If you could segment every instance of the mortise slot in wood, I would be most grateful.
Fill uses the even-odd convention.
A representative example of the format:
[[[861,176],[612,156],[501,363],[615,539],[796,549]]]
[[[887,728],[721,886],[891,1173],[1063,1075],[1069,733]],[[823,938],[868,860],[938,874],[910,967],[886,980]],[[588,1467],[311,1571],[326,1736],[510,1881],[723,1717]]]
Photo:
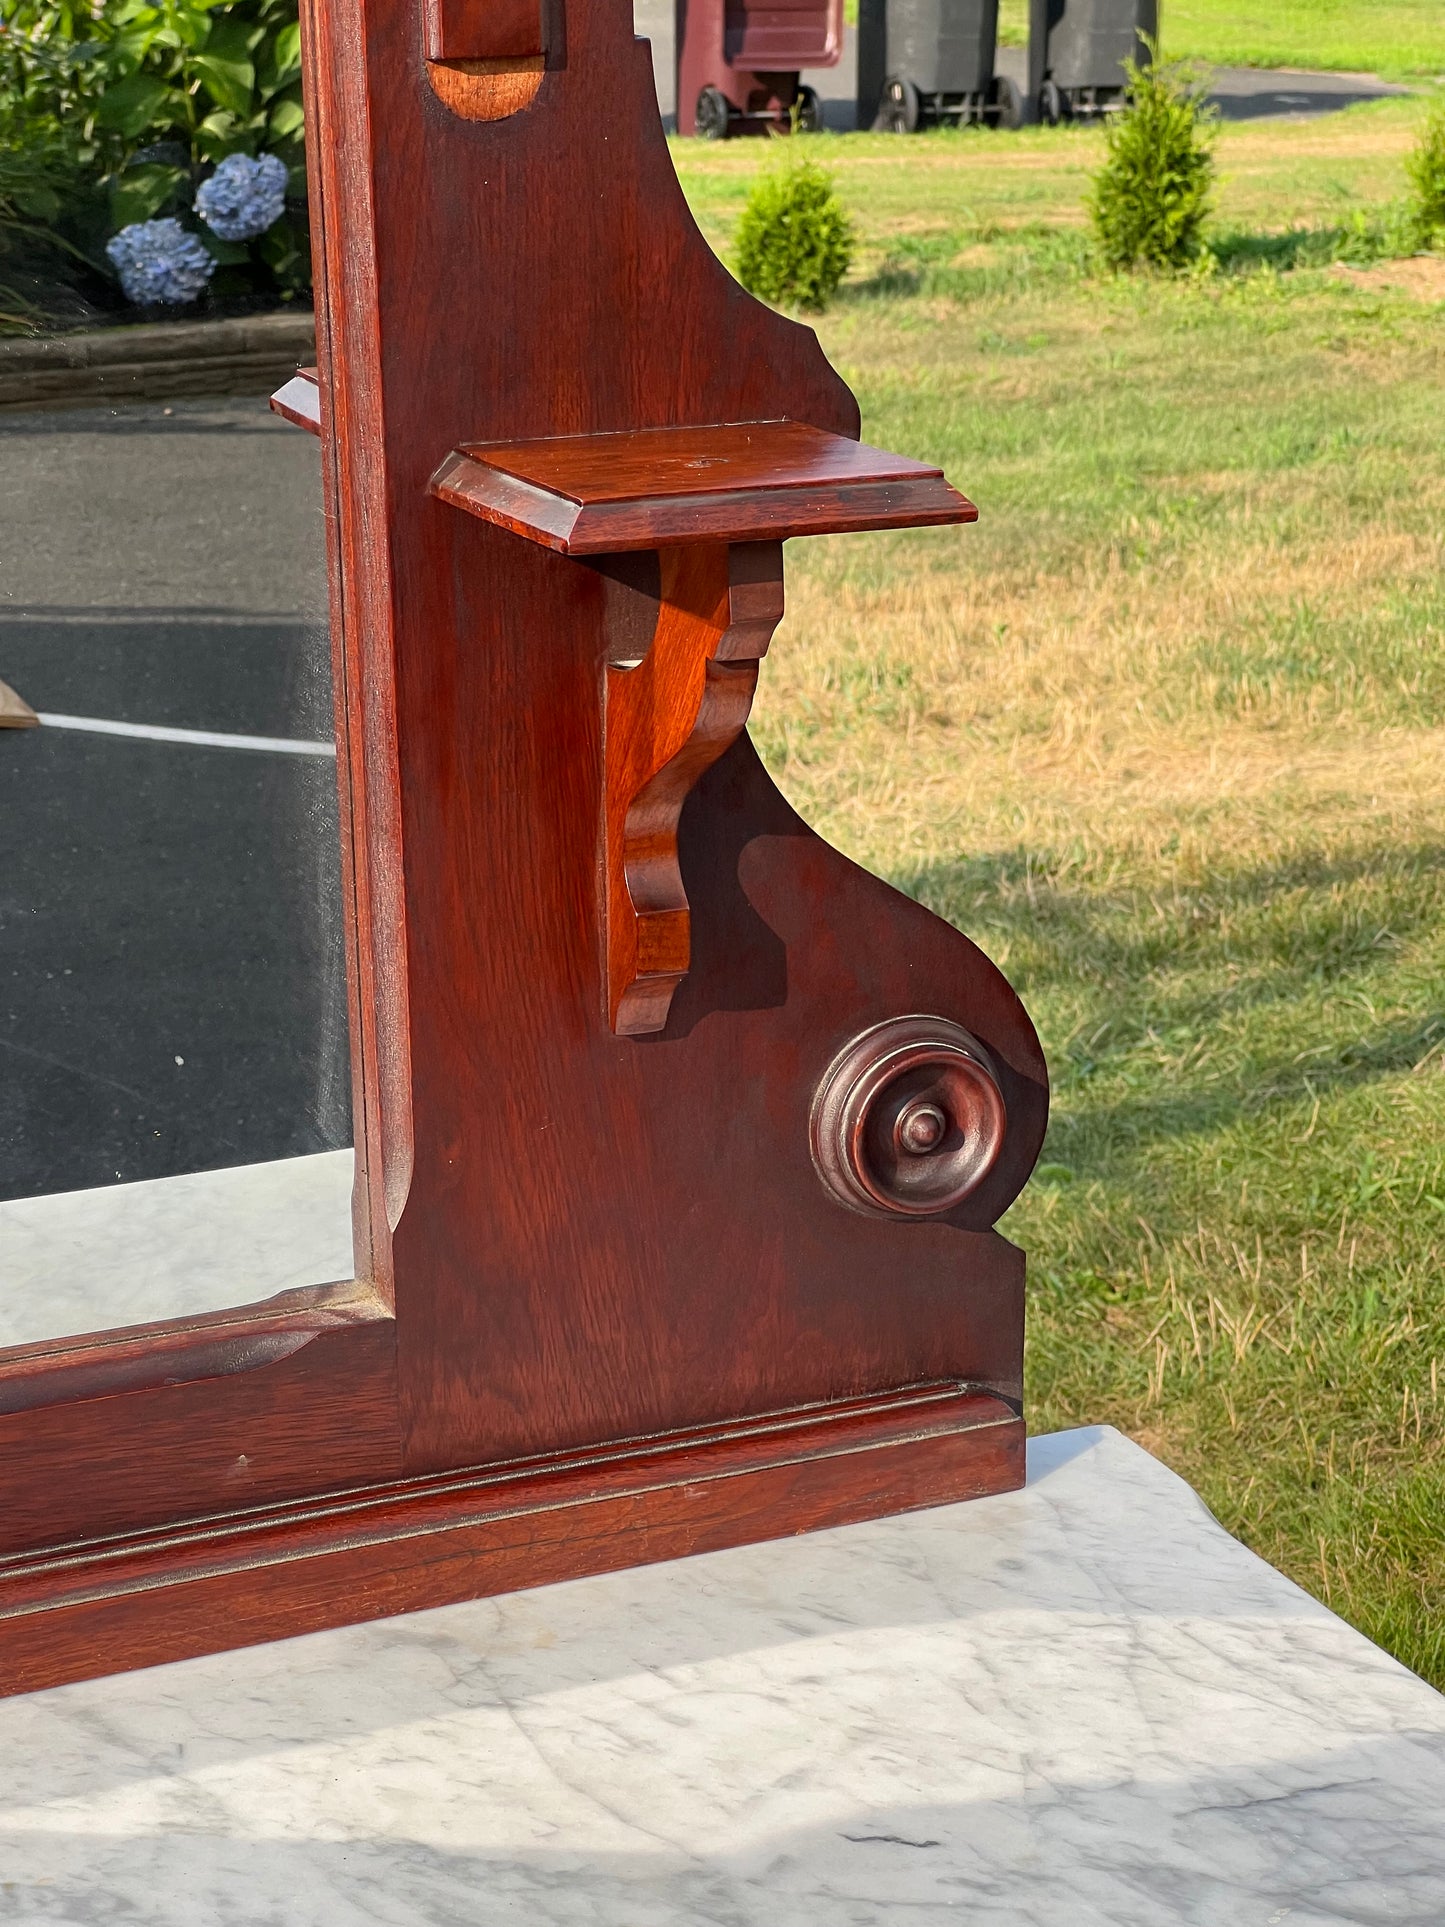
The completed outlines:
[[[481,64],[520,58],[541,57],[547,48],[541,0],[424,0],[425,53],[429,62]]]
[[[741,544],[695,544],[660,551],[660,606],[652,646],[640,662],[610,662],[605,679],[604,916],[608,1014],[612,1029],[622,1035],[647,1034],[664,1028],[673,995],[690,962],[690,916],[678,859],[678,826],[688,794],[708,767],[735,741],[747,722],[762,658],[784,610],[781,543]]]
[[[427,62],[427,73],[433,92],[446,108],[460,118],[480,122],[498,121],[529,107],[540,90],[545,68],[544,55],[540,54],[484,59]]]
[[[424,30],[428,80],[439,101],[458,117],[476,121],[497,121],[530,106],[541,86],[549,42],[542,0],[424,0]]]

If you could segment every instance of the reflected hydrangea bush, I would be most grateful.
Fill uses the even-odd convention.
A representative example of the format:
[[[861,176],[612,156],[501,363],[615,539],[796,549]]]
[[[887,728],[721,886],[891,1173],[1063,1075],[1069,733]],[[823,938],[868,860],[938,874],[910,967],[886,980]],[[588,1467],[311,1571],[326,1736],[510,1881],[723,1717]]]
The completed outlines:
[[[289,173],[284,163],[274,155],[264,154],[256,158],[235,153],[222,160],[195,194],[196,212],[220,239],[233,242],[249,241],[263,235],[283,215]]]
[[[129,224],[118,232],[107,245],[106,252],[116,270],[127,299],[138,306],[181,305],[196,299],[206,288],[217,263],[206,247],[173,216]]]

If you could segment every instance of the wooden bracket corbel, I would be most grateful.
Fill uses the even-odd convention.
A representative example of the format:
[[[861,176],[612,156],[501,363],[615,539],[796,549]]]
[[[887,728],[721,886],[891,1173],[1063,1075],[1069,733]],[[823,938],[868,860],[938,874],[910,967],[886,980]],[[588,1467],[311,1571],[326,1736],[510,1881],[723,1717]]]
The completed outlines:
[[[689,791],[744,730],[761,661],[783,612],[782,539],[797,535],[973,521],[978,511],[946,482],[940,470],[795,421],[781,419],[463,446],[448,456],[431,480],[432,495],[560,554],[582,557],[652,549],[660,556],[660,603],[653,641],[645,657],[606,664],[602,933],[608,1024],[620,1036],[660,1031],[690,960],[690,916],[678,860],[678,823]],[[273,409],[313,430],[320,421],[314,370],[303,370],[272,399]]]
[[[778,541],[734,544],[699,543],[662,550],[659,614],[651,646],[641,661],[608,663],[605,686],[604,869],[607,1000],[610,1025],[620,1035],[642,1035],[663,1029],[674,993],[690,965],[690,916],[678,860],[678,827],[685,799],[705,771],[732,745],[747,723],[762,658],[783,612],[782,548]]]
[[[621,1036],[661,1031],[690,959],[690,917],[678,862],[677,833],[686,795],[746,726],[759,665],[783,611],[781,540],[797,535],[968,522],[978,514],[937,469],[786,418],[464,446],[450,455],[431,480],[431,492],[443,501],[561,554],[582,557],[651,549],[660,554],[660,609],[651,648],[638,663],[609,662],[606,669],[603,939],[609,1024]]]

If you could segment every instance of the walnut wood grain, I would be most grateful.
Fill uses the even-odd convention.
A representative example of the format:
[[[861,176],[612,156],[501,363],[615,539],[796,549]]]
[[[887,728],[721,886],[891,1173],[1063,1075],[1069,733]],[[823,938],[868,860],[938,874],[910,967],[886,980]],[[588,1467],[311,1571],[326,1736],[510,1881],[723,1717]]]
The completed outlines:
[[[326,1331],[390,1321],[386,1307],[367,1286],[348,1283],[287,1291],[261,1304],[130,1327],[118,1341],[116,1334],[92,1334],[26,1344],[0,1351],[0,1414],[116,1396],[120,1394],[229,1376],[286,1359]]]
[[[803,422],[781,419],[463,446],[447,458],[430,485],[440,499],[566,555],[622,552],[711,539],[739,542],[977,520],[977,509],[948,484],[938,468],[883,452]]]
[[[539,92],[545,72],[545,57],[540,54],[480,60],[427,61],[427,75],[435,95],[450,112],[465,120],[495,121],[528,108]]]
[[[678,859],[678,827],[685,800],[702,773],[731,745],[746,724],[761,659],[783,614],[782,552],[779,544],[701,545],[665,550],[661,556],[659,617],[651,645],[640,662],[607,665],[605,689],[605,931],[609,1020],[618,1034],[635,1035],[659,1031],[690,959],[690,917]]]
[[[480,62],[541,56],[547,51],[542,0],[423,0],[425,55],[429,62]]]
[[[861,1399],[489,1471],[422,1480],[209,1522],[203,1531],[170,1532],[74,1549],[63,1555],[0,1562],[0,1691],[15,1692],[456,1601],[1019,1487],[1024,1479],[1024,1427],[1008,1403],[961,1385],[930,1385],[882,1399]]]
[[[786,420],[854,443],[858,408],[808,330],[751,300],[704,244],[682,199],[657,115],[650,60],[620,5],[569,10],[566,53],[526,112],[489,124],[448,119],[420,69],[417,14],[398,0],[331,0],[305,10],[315,49],[313,195],[325,240],[318,328],[335,606],[344,608],[346,675],[367,778],[352,789],[360,875],[371,895],[357,961],[386,957],[358,999],[379,1060],[367,1128],[408,1138],[405,1174],[378,1229],[394,1273],[403,1454],[418,1474],[953,1376],[1017,1397],[1022,1371],[1022,1257],[989,1229],[1027,1177],[1047,1119],[1046,1075],[1033,1028],[1004,978],[965,937],[832,851],[789,810],[741,736],[703,773],[683,805],[678,853],[691,924],[691,961],[661,1031],[619,1040],[609,1021],[605,919],[603,691],[609,665],[645,656],[658,623],[657,527],[632,551],[585,562],[437,499],[429,488],[447,451]],[[828,1194],[810,1160],[808,1115],[818,1082],[852,1035],[912,1010],[934,1012],[977,1037],[997,1069],[1008,1112],[1007,1142],[985,1185],[946,1217],[903,1225],[863,1219]]]
[[[385,1314],[344,1322],[323,1322],[301,1343],[295,1325],[276,1325],[263,1309],[251,1313],[249,1333],[239,1320],[227,1342],[197,1338],[188,1356],[124,1333],[57,1378],[45,1367],[37,1373],[41,1397],[29,1405],[18,1395],[24,1374],[12,1377],[6,1388],[12,1409],[0,1414],[0,1556],[135,1530],[157,1530],[244,1507],[270,1504],[318,1490],[366,1484],[399,1476],[395,1325]],[[0,1678],[6,1670],[6,1640],[0,1626]]]
[[[972,518],[941,477],[856,447],[858,407],[809,330],[751,300],[707,249],[682,201],[657,112],[650,57],[620,0],[550,10],[545,69],[525,110],[474,119],[440,99],[415,0],[303,0],[302,17],[320,378],[281,391],[292,418],[319,427],[327,526],[364,1317],[306,1327],[254,1306],[225,1331],[99,1337],[83,1356],[19,1361],[0,1418],[0,1551],[15,1557],[0,1583],[0,1680],[36,1684],[1007,1486],[1021,1475],[1023,1256],[992,1228],[1026,1180],[1046,1127],[1048,1078],[1033,1028],[1007,981],[967,938],[828,847],[776,790],[735,721],[776,603],[776,576],[748,584],[695,556],[804,531]],[[904,1013],[930,1013],[976,1038],[997,1080],[1007,1131],[978,1187],[941,1214],[907,1222],[850,1211],[813,1167],[809,1116],[818,1085],[853,1038]],[[690,951],[660,1029],[620,1040],[611,1025],[607,795],[616,777],[624,880],[686,900]],[[995,1403],[926,1423],[899,1390],[937,1380]],[[461,514],[431,486],[449,449],[464,507],[505,486],[525,512]],[[818,1433],[764,1445],[755,1415],[803,1407]],[[341,1521],[333,1495],[382,1487]]]

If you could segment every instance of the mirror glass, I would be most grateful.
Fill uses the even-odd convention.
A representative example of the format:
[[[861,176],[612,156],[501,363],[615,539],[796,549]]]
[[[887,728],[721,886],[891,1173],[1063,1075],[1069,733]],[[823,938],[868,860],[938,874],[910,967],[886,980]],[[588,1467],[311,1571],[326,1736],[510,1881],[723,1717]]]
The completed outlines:
[[[333,726],[318,444],[252,398],[0,415],[0,805],[6,849],[0,879],[0,1347],[212,1311],[352,1275],[350,1090]]]

